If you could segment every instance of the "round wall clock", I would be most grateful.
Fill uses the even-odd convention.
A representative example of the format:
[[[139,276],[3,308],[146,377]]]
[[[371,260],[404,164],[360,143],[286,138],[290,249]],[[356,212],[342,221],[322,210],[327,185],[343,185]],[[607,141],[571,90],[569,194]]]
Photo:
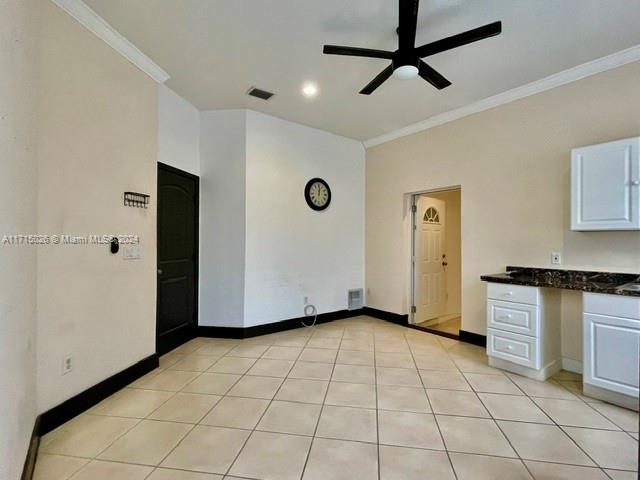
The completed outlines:
[[[306,201],[310,208],[317,211],[325,210],[329,205],[331,201],[331,191],[327,182],[320,178],[313,178],[306,184],[304,193]]]

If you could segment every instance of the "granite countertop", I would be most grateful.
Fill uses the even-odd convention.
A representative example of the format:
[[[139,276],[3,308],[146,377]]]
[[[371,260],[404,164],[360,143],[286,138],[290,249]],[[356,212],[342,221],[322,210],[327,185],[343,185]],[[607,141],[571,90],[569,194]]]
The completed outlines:
[[[489,282],[531,286],[557,288],[607,294],[634,296],[640,297],[640,288],[635,290],[627,284],[640,283],[640,274],[569,270],[508,266],[505,273],[482,275],[481,280]]]

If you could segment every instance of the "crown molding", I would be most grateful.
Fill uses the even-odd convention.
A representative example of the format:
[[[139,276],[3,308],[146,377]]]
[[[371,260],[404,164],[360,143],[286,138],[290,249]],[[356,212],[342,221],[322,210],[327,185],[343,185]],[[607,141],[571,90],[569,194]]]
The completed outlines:
[[[638,45],[615,53],[571,68],[527,84],[478,101],[473,103],[429,118],[383,135],[364,141],[365,149],[457,120],[461,118],[493,108],[567,84],[600,73],[640,60],[640,45]]]
[[[117,31],[101,17],[81,0],[50,0],[74,18],[86,28],[106,43],[158,83],[162,84],[170,78],[169,74],[160,67]]]

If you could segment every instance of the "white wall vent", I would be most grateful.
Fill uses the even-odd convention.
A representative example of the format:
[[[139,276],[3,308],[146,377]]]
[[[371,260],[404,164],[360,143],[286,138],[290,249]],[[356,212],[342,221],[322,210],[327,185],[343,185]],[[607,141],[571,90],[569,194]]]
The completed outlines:
[[[348,292],[348,310],[355,310],[363,308],[363,289],[349,289]]]

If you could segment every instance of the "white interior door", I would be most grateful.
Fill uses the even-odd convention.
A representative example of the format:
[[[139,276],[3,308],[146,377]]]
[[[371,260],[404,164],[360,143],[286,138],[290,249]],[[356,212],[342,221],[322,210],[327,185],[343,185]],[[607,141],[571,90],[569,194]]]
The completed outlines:
[[[419,196],[417,200],[415,237],[415,302],[416,310],[413,323],[420,323],[445,314],[446,286],[444,267],[446,258],[444,250],[445,240],[445,202],[437,199],[424,196]]]

